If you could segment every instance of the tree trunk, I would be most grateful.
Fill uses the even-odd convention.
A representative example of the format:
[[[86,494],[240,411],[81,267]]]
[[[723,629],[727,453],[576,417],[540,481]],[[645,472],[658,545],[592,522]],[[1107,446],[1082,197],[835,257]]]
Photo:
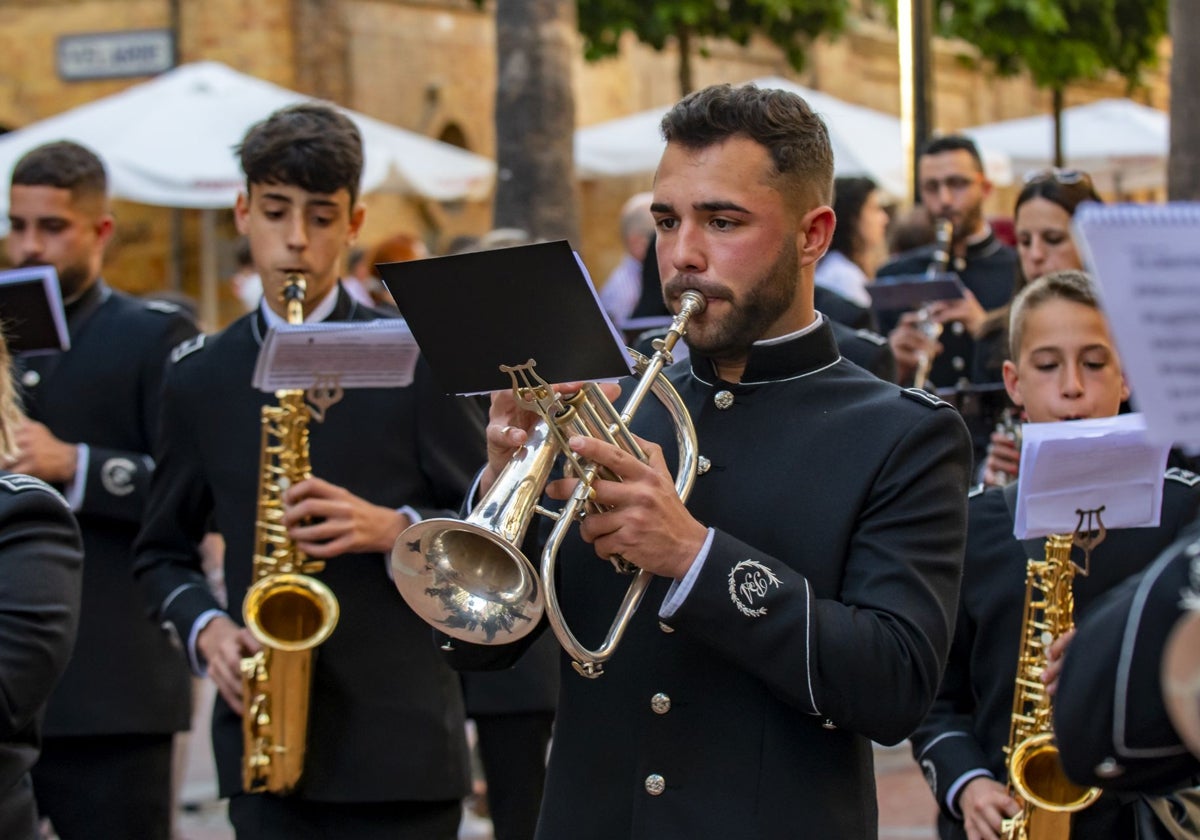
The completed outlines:
[[[693,91],[694,87],[692,56],[692,39],[690,30],[685,24],[680,24],[677,30],[677,46],[679,55],[678,74],[681,98],[685,97]]]
[[[1170,147],[1168,167],[1168,198],[1173,201],[1200,200],[1200,88],[1195,84],[1200,75],[1200,19],[1200,0],[1170,0],[1170,33],[1173,45],[1173,54],[1170,71]]]
[[[572,62],[576,49],[575,0],[498,0],[496,8],[498,71],[495,114],[497,138],[497,183],[493,215],[493,226],[520,228],[536,239],[567,239],[578,248],[579,215],[576,184],[573,172],[573,139],[575,118],[572,82]]]
[[[1059,168],[1063,167],[1065,159],[1064,148],[1063,126],[1064,92],[1063,87],[1054,87],[1052,91],[1052,103],[1054,136],[1053,165]]]

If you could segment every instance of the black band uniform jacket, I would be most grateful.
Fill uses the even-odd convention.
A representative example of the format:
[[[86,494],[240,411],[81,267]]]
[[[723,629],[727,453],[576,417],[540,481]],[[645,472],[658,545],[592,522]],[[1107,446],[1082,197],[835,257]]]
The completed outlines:
[[[1013,518],[1001,487],[975,492],[970,499],[966,562],[953,645],[938,697],[926,720],[912,738],[913,751],[941,808],[938,827],[943,838],[964,838],[960,814],[949,809],[946,795],[968,773],[987,774],[1003,784],[1007,778],[1003,748],[1009,739],[1018,653],[1021,641],[1027,555],[1025,546],[1013,536]],[[1073,590],[1076,621],[1085,620],[1099,596],[1148,565],[1194,519],[1200,507],[1200,476],[1171,468],[1164,479],[1161,519],[1158,527],[1108,530],[1106,538],[1091,553],[1089,574],[1076,574]],[[1103,799],[1073,816],[1073,835],[1081,838],[1106,837],[1118,818],[1117,803]],[[1082,561],[1081,551],[1074,549],[1073,559]]]
[[[331,636],[316,651],[305,769],[295,796],[325,802],[444,801],[466,794],[468,773],[460,680],[430,645],[430,628],[408,608],[388,577],[386,556],[375,553],[332,557],[318,576],[339,599],[341,617]],[[266,327],[261,312],[252,312],[200,346],[181,348],[168,374],[164,404],[163,443],[146,523],[137,545],[137,571],[150,605],[186,639],[201,614],[220,607],[205,585],[195,547],[210,521],[226,540],[225,570],[230,616],[240,625],[242,601],[251,579],[260,460],[261,406],[276,403],[274,396],[251,388],[252,373]],[[414,508],[425,518],[456,510],[483,455],[483,421],[477,402],[443,394],[422,360],[409,387],[346,390],[343,399],[328,409],[324,422],[310,422],[312,473],[377,505]],[[222,796],[241,791],[242,720],[217,696],[213,722],[213,739]],[[330,321],[364,321],[388,315],[358,305],[341,289]]]
[[[865,840],[878,834],[871,740],[894,743],[909,735],[931,704],[950,640],[961,568],[970,454],[966,429],[956,412],[926,393],[906,392],[841,359],[827,320],[811,331],[781,342],[754,345],[741,384],[716,380],[711,362],[695,355],[667,370],[695,422],[702,464],[687,508],[716,532],[706,560],[682,606],[666,621],[657,615],[672,581],[656,577],[602,677],[585,680],[563,660],[562,684],[538,838],[680,840],[717,836],[788,840],[801,836]],[[608,629],[631,579],[615,573],[573,530],[558,559],[560,599],[568,624],[584,644],[596,648]],[[673,430],[658,402],[647,399],[634,419],[633,431],[675,453]],[[456,642],[450,656],[458,667],[479,667],[498,651]]]
[[[39,754],[41,714],[46,701],[65,668],[76,637],[82,584],[83,552],[78,527],[64,499],[44,482],[29,476],[0,472],[0,836],[12,840],[36,840],[39,836],[36,809],[29,773]]]
[[[163,376],[172,347],[197,332],[194,323],[174,304],[138,300],[97,282],[66,308],[71,347],[66,353],[22,356],[17,362],[27,416],[44,424],[62,441],[89,445],[85,491],[76,516],[83,536],[85,557],[82,609],[75,653],[47,708],[44,730],[46,736],[165,734],[188,729],[191,718],[191,683],[170,636],[149,618],[132,576],[132,547],[147,503]]]

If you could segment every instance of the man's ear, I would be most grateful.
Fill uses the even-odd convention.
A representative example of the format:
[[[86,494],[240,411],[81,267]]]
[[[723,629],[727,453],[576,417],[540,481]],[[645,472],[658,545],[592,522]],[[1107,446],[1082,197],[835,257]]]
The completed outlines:
[[[96,235],[102,247],[106,247],[115,232],[115,220],[113,214],[105,212],[96,222]]]
[[[826,205],[821,205],[809,211],[802,218],[799,226],[797,242],[802,266],[812,265],[826,253],[830,245],[836,224],[836,218],[832,208]]]

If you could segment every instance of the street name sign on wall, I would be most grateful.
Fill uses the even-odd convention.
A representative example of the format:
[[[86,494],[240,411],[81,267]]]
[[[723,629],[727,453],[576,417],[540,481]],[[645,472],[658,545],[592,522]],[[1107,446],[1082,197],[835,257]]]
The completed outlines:
[[[75,81],[156,75],[173,67],[175,62],[174,37],[169,29],[144,30],[68,35],[58,38],[56,54],[58,76],[65,81]]]

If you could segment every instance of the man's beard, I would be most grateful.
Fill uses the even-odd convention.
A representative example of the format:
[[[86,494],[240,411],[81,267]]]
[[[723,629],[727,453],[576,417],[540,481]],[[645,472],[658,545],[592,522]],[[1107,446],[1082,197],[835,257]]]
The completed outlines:
[[[729,300],[733,305],[723,319],[696,323],[689,327],[684,339],[694,353],[714,359],[743,358],[754,342],[762,338],[767,330],[793,305],[798,287],[798,255],[794,242],[789,241],[775,263],[740,299],[733,298],[728,290],[722,287],[706,289],[703,282],[688,282],[690,278],[678,275],[666,284],[667,299],[675,299],[687,289],[694,288],[706,295]]]
[[[960,221],[956,222],[953,234],[953,243],[959,244],[978,234],[983,220],[983,208],[981,204],[964,212]]]
[[[64,266],[60,269],[56,269],[62,299],[66,303],[70,303],[90,285],[91,276],[89,268],[86,263],[77,263]],[[45,266],[50,263],[29,260],[22,263],[21,268]]]

